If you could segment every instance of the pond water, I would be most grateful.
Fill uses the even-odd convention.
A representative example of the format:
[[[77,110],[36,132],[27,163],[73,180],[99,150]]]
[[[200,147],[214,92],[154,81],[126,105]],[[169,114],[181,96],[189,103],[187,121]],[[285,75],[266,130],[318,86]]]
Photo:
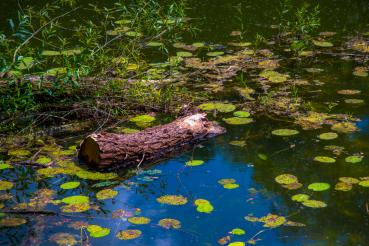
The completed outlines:
[[[369,245],[369,190],[367,181],[369,160],[369,81],[368,77],[355,76],[353,72],[359,61],[321,53],[307,60],[296,60],[280,47],[266,47],[273,51],[282,62],[278,70],[310,83],[295,90],[298,97],[311,101],[316,112],[336,114],[341,113],[360,119],[356,124],[359,131],[351,133],[338,133],[338,137],[330,140],[322,140],[318,138],[320,134],[333,131],[328,123],[319,128],[306,130],[288,118],[252,113],[253,123],[233,126],[225,124],[222,118],[232,117],[232,112],[208,115],[228,129],[226,134],[194,146],[192,150],[138,172],[132,171],[119,177],[102,175],[83,171],[75,157],[75,146],[85,136],[64,136],[56,140],[58,146],[37,142],[25,155],[28,159],[39,150],[58,162],[63,171],[41,176],[34,168],[15,165],[10,168],[3,164],[0,171],[0,180],[11,182],[14,186],[10,188],[4,183],[0,184],[1,208],[0,245],[70,245],[214,245],[242,242],[251,245]],[[189,0],[187,15],[199,30],[196,37],[190,36],[184,38],[185,43],[206,42],[225,45],[235,38],[229,35],[234,30],[245,29],[245,40],[253,42],[257,33],[269,38],[278,32],[270,26],[276,25],[280,2],[275,0],[263,1],[195,1]],[[340,46],[352,36],[369,31],[369,5],[367,1],[354,0],[308,1],[320,4],[321,25],[317,33],[325,31],[338,32],[331,40],[335,45]],[[243,99],[229,90],[240,79],[238,75],[234,80],[224,83],[225,91],[214,94],[213,98],[239,105]],[[17,6],[13,1],[0,1],[1,24],[8,17],[15,17]],[[281,181],[285,185],[296,183],[295,176],[303,186],[289,189],[276,182],[275,178],[283,174],[295,175]],[[166,217],[180,221],[180,228],[165,228],[158,222]],[[163,204],[158,201],[166,195],[183,196],[177,205]],[[285,128],[299,130],[298,134],[290,136],[277,136],[272,134],[273,130]],[[3,161],[10,159],[10,163],[24,159],[21,154],[7,155],[8,150],[3,146],[1,150]],[[312,204],[291,200],[296,193],[310,196],[309,201],[320,201]],[[70,181],[80,181],[78,188],[64,189],[59,186]],[[317,156],[326,156],[334,159],[335,163],[323,163],[313,159]],[[116,237],[117,232],[127,230],[140,230],[120,234],[134,239],[122,241]],[[16,213],[15,207],[36,209],[38,213]],[[352,95],[337,94],[337,90],[359,90],[360,94]],[[109,193],[107,199],[96,199],[98,192],[107,189]],[[185,165],[189,160],[202,160],[204,164],[196,166]],[[349,104],[345,99],[364,99],[359,104]],[[85,196],[69,202],[63,198],[77,195]],[[313,183],[327,183],[318,185],[319,192],[308,186]],[[349,163],[348,156],[354,156],[361,162]],[[340,182],[341,177],[353,177],[350,181]],[[109,5],[114,1],[99,1],[100,5]],[[306,68],[320,68],[320,71],[306,71]],[[246,80],[252,80],[254,76],[245,73]],[[192,83],[189,90],[197,90],[196,84]],[[39,1],[28,1],[29,4],[44,4]],[[89,207],[85,209],[85,201],[87,196]],[[336,187],[339,182],[346,191]],[[94,228],[90,225],[97,225],[104,228]],[[19,219],[9,222],[9,217]],[[159,60],[153,53],[152,60]],[[234,183],[222,186],[222,178],[224,183]],[[81,209],[79,213],[68,212]],[[8,226],[11,222],[18,226]]]

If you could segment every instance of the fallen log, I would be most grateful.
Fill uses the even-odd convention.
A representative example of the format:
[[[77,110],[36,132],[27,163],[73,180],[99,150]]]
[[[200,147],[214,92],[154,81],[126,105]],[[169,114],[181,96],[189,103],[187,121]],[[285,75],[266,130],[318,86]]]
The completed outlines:
[[[94,165],[100,168],[123,167],[135,167],[145,162],[154,162],[177,150],[182,147],[225,133],[225,129],[214,122],[207,119],[205,114],[201,113],[198,113],[179,118],[168,124],[158,126],[146,129],[140,132],[129,134],[119,134],[103,132],[89,135],[80,145],[79,158],[85,161],[87,164]]]

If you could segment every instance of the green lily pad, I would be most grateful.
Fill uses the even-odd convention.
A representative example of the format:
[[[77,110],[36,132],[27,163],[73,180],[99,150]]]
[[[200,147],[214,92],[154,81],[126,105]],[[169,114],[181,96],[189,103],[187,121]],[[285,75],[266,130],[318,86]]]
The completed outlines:
[[[186,164],[186,166],[196,166],[203,165],[204,163],[204,161],[200,160],[190,160],[192,161],[187,161]]]
[[[310,196],[305,194],[297,194],[295,195],[294,195],[290,198],[294,201],[301,202],[307,201],[305,200],[309,200]]]
[[[195,203],[197,211],[203,213],[211,213],[213,210],[214,209],[212,205],[208,200],[202,199],[196,199],[194,203]]]
[[[98,225],[88,225],[87,230],[90,234],[91,237],[98,238],[106,236],[110,234],[110,230],[109,228],[105,228]]]
[[[60,185],[60,188],[63,189],[67,190],[68,189],[74,189],[80,186],[80,182],[76,181],[72,181],[74,182],[67,182]]]
[[[298,182],[298,178],[296,176],[289,174],[282,174],[280,175],[276,177],[275,176],[275,181],[280,184],[286,185],[291,184]]]
[[[140,37],[144,36],[140,33],[132,31],[129,31],[124,34],[130,37]]]
[[[246,118],[250,116],[250,113],[246,111],[237,111],[233,113],[234,116],[240,118]]]
[[[281,83],[287,81],[287,80],[289,76],[284,74],[282,74],[273,70],[264,70],[259,76],[263,78],[267,79],[271,82],[276,83]]]
[[[278,130],[273,130],[272,133],[273,135],[280,136],[292,136],[300,133],[299,132],[299,131],[291,129],[276,129]]]
[[[369,180],[363,180],[359,182],[358,185],[365,187],[369,187]]]
[[[165,195],[156,199],[159,203],[171,205],[183,205],[187,203],[187,198],[181,195]]]
[[[237,241],[233,242],[232,242],[227,245],[229,246],[245,246],[246,245],[245,242]]]
[[[321,201],[315,200],[307,200],[302,203],[302,204],[307,207],[314,208],[323,208],[327,206],[327,204]]]
[[[162,227],[166,229],[172,229],[170,228],[177,229],[181,228],[181,222],[179,220],[168,218],[164,218],[166,219],[161,219],[158,224]]]
[[[240,125],[249,124],[253,122],[253,119],[249,118],[229,117],[231,118],[223,118],[223,122],[224,120],[227,124],[234,125]]]
[[[224,55],[224,52],[220,51],[217,51],[213,52],[208,52],[206,55],[210,57],[214,57]]]
[[[7,218],[1,218],[0,221],[0,227],[14,227],[22,225],[26,223],[27,222],[26,220],[22,218],[9,217]]]
[[[295,183],[287,184],[282,185],[282,187],[290,190],[296,190],[302,187],[303,186],[302,184],[298,182],[293,182]]]
[[[30,156],[32,153],[30,151],[22,149],[13,149],[15,150],[10,150],[8,151],[8,155],[13,156],[21,156],[19,157]]]
[[[236,109],[235,105],[228,103],[206,103],[199,105],[198,108],[205,111],[212,111],[216,110],[223,113],[228,113],[233,111]]]
[[[142,233],[140,230],[125,230],[123,231],[119,231],[116,235],[117,238],[121,240],[131,240],[139,237]]]
[[[81,195],[76,195],[74,196],[70,196],[62,199],[62,202],[68,204],[78,204],[89,203],[89,197]]]
[[[246,233],[243,229],[239,228],[234,228],[230,233],[230,234],[235,235],[244,235]]]
[[[152,116],[148,115],[140,115],[136,116],[130,119],[131,122],[140,123],[150,123],[156,120],[156,118]]]
[[[51,161],[53,160],[48,157],[44,156],[40,156],[36,161],[36,163],[43,165],[45,165],[51,162],[53,162]]]
[[[258,153],[257,155],[259,159],[260,159],[264,161],[268,160],[268,156],[267,155],[262,153]]]
[[[354,90],[346,89],[344,90],[338,90],[337,93],[343,95],[354,95],[359,94],[362,92],[359,90]]]
[[[177,57],[192,57],[193,55],[191,52],[181,51],[176,53]]]
[[[333,47],[333,44],[331,42],[323,41],[313,40],[313,44],[316,46],[321,47]]]
[[[333,132],[326,132],[328,133],[323,133],[318,136],[319,139],[324,140],[332,140],[337,138],[338,136],[338,134]]]
[[[13,183],[8,181],[4,181],[0,180],[0,191],[8,190],[12,189],[14,185]]]
[[[314,161],[320,162],[323,163],[334,163],[337,161],[334,158],[325,156],[316,156],[315,158],[314,156]]]
[[[330,187],[331,186],[327,183],[313,183],[309,185],[308,188],[309,189],[315,191],[324,191],[329,189]]]
[[[224,183],[223,188],[228,189],[234,189],[239,188],[239,184],[231,183],[227,183],[229,184],[225,184]]]
[[[118,195],[118,191],[117,191],[110,189],[103,189],[105,190],[100,190],[100,191],[96,193],[96,196],[98,200],[102,200],[109,199],[113,198]]]
[[[8,169],[13,167],[13,166],[7,163],[1,163],[0,161],[0,170],[3,170]]]
[[[141,216],[137,217],[132,217],[128,218],[128,221],[133,224],[139,224],[137,225],[146,224],[150,223],[151,220],[149,218]]]
[[[354,164],[359,163],[363,160],[363,156],[359,156],[353,155],[354,156],[349,156],[345,158],[345,162]]]

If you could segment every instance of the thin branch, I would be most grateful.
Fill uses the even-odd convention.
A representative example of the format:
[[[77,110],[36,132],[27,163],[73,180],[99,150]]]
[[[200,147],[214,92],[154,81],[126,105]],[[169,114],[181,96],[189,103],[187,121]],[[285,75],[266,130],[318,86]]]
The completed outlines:
[[[13,63],[17,62],[16,61],[16,58],[17,54],[21,48],[25,45],[41,31],[47,26],[57,20],[75,11],[81,7],[79,6],[67,12],[52,19],[50,21],[43,25],[38,29],[29,37],[22,43],[20,44],[14,52],[13,57]]]

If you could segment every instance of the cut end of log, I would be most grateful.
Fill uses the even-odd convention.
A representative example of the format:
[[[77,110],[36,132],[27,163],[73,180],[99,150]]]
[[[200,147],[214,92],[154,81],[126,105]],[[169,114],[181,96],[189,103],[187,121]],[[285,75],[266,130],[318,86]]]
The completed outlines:
[[[101,163],[101,159],[100,155],[101,151],[97,142],[95,141],[94,136],[95,135],[90,135],[82,142],[79,153],[79,158],[83,159],[84,160],[88,163],[90,163],[94,165],[99,165],[100,161]]]
[[[225,133],[226,129],[207,119],[205,113],[197,113],[195,114],[179,118],[168,124],[156,126],[133,134],[122,134],[108,133],[104,132],[92,134],[85,139],[80,146],[79,157],[87,163],[101,168],[120,167],[135,167],[139,165],[143,162],[154,162],[183,147],[186,145],[194,143]]]

